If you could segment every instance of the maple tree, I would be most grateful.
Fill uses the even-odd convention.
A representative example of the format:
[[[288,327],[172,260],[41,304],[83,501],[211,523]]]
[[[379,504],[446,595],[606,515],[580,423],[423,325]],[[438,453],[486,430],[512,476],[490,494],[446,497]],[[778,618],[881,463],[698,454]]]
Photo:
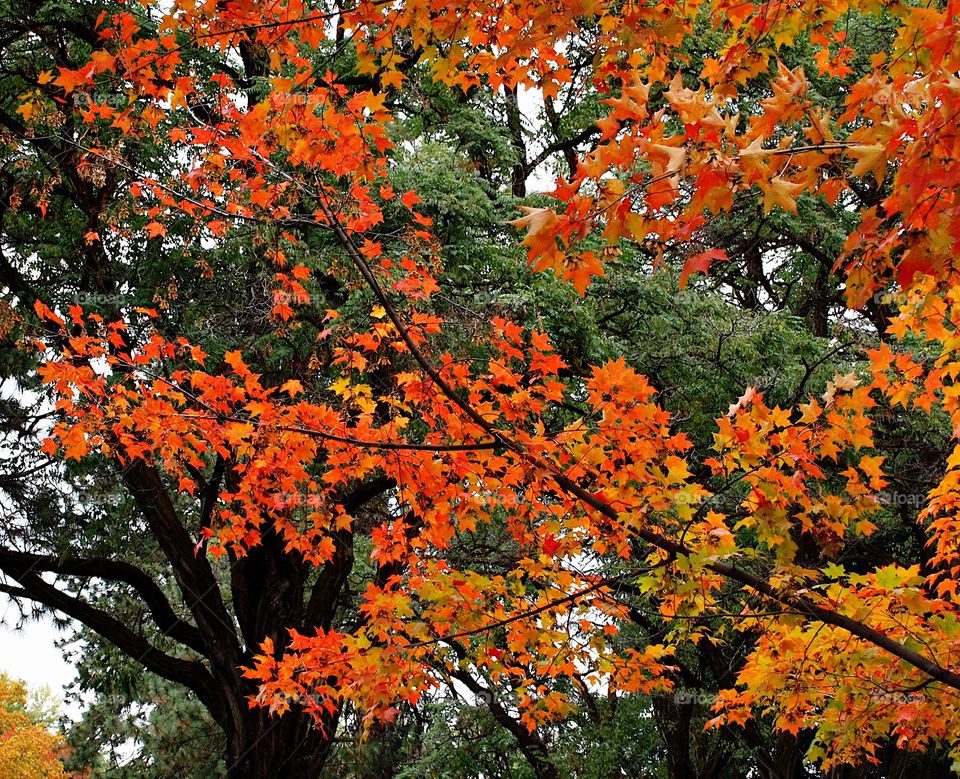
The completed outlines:
[[[58,753],[62,745],[59,737],[47,730],[44,724],[33,721],[27,712],[28,698],[25,685],[0,673],[0,770],[6,776],[22,777],[26,779],[55,779],[67,776],[58,758]]]
[[[543,734],[594,689],[627,696],[664,693],[673,688],[684,654],[749,634],[751,651],[717,700],[709,727],[742,726],[764,716],[782,733],[812,733],[809,755],[824,767],[875,760],[884,743],[919,752],[940,743],[957,752],[958,624],[956,612],[958,462],[951,452],[922,512],[931,551],[924,559],[847,567],[844,546],[876,534],[891,473],[877,437],[886,414],[926,414],[958,424],[954,322],[957,317],[957,4],[864,3],[441,3],[193,3],[166,6],[108,7],[92,26],[59,24],[77,39],[65,49],[43,14],[26,34],[45,44],[53,61],[24,54],[14,115],[4,114],[12,194],[3,207],[38,224],[52,207],[77,236],[81,259],[68,285],[94,302],[45,293],[19,268],[4,260],[4,282],[17,302],[4,310],[4,333],[20,337],[19,356],[51,395],[57,419],[34,457],[110,472],[117,498],[134,507],[173,579],[160,585],[133,559],[34,551],[34,528],[17,528],[25,547],[0,549],[6,591],[76,617],[159,675],[190,688],[226,733],[228,769],[236,776],[309,775],[327,760],[338,725],[350,713],[371,733],[446,688],[480,697],[540,777],[558,776]],[[800,234],[792,239],[826,273],[841,272],[848,306],[865,309],[880,338],[864,370],[836,375],[819,394],[776,405],[751,385],[718,418],[706,443],[679,429],[651,382],[622,357],[576,367],[543,328],[494,314],[468,326],[443,297],[450,260],[440,218],[401,175],[410,83],[447,95],[501,95],[513,162],[501,175],[516,198],[536,166],[558,155],[568,168],[541,205],[522,205],[510,220],[535,271],[552,271],[581,296],[637,244],[655,267],[678,264],[681,288],[718,270],[736,285],[736,260],[719,239],[742,223],[745,201],[776,220],[810,207],[832,208],[845,233],[838,262]],[[178,315],[176,285],[125,305],[118,296],[140,251],[158,280],[174,269],[200,294],[233,296],[263,281],[270,300],[259,317],[222,315],[216,336],[200,313]],[[49,583],[39,572],[115,582],[135,592],[158,637],[134,630],[88,598]],[[536,94],[554,138],[532,157],[522,132],[521,99]],[[570,133],[555,106],[590,92],[596,114]],[[750,307],[758,307],[768,258],[753,246],[745,254]],[[495,566],[462,552],[486,533],[506,552]],[[826,336],[829,300],[814,310],[818,333]],[[642,640],[624,641],[627,626],[654,626]],[[165,588],[178,590],[184,607],[176,611]],[[896,301],[875,297],[894,286]]]

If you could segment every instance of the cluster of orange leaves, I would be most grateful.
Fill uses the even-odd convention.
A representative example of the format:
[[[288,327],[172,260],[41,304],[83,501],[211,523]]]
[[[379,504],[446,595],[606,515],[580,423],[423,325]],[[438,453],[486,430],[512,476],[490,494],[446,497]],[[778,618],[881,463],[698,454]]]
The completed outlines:
[[[399,698],[415,704],[425,690],[451,679],[466,661],[516,694],[523,720],[531,727],[569,712],[569,701],[551,681],[574,676],[627,693],[667,688],[671,644],[625,649],[618,636],[629,609],[618,586],[625,581],[644,589],[665,619],[678,617],[671,641],[715,634],[691,621],[723,608],[723,577],[708,568],[714,562],[764,554],[775,561],[769,580],[781,588],[802,587],[830,607],[886,629],[895,604],[909,601],[911,628],[939,629],[946,606],[891,568],[877,573],[882,586],[798,565],[792,538],[805,533],[828,550],[851,534],[869,534],[883,481],[880,458],[864,454],[846,470],[843,489],[829,488],[820,466],[872,446],[868,412],[873,388],[848,375],[794,413],[764,404],[761,394],[749,390],[718,423],[714,456],[706,461],[715,476],[746,487],[733,518],[719,511],[708,488],[694,480],[683,457],[691,443],[670,430],[669,415],[654,402],[651,386],[621,360],[598,367],[580,389],[555,379],[562,362],[545,336],[496,319],[489,334],[490,359],[475,369],[440,354],[444,380],[470,398],[488,421],[538,455],[537,463],[489,443],[436,386],[413,371],[396,373],[394,387],[375,395],[359,370],[348,368],[321,396],[307,399],[299,381],[266,388],[234,352],[214,374],[202,369],[207,355],[184,341],[168,342],[156,334],[140,348],[125,352],[124,326],[73,310],[69,324],[41,305],[39,313],[64,333],[63,353],[40,368],[43,380],[57,389],[63,418],[45,447],[77,459],[93,448],[125,462],[137,457],[158,463],[187,495],[197,491],[191,472],[219,455],[237,475],[219,497],[217,513],[202,533],[212,554],[243,555],[267,522],[308,559],[319,565],[334,556],[334,535],[357,522],[338,501],[343,489],[373,474],[384,474],[397,483],[394,514],[372,529],[372,562],[401,566],[382,586],[370,584],[362,599],[363,624],[350,634],[333,630],[297,636],[282,658],[267,644],[249,676],[263,683],[258,700],[281,711],[293,700],[328,709],[348,700],[374,715],[385,715]],[[500,521],[517,554],[506,575],[485,575],[448,561],[450,549]],[[760,648],[740,679],[748,688],[728,717],[735,721],[775,683],[767,670],[754,678],[752,663],[770,659]],[[553,471],[592,489],[618,512],[614,522],[556,488]],[[581,394],[582,418],[547,432],[543,416],[553,403]],[[765,641],[785,630],[812,630],[802,622],[757,616]],[[784,655],[784,665],[804,661],[845,637],[840,632],[819,635],[802,656]],[[679,557],[639,543],[641,529],[683,544]],[[893,684],[916,672],[874,653],[874,661]],[[390,332],[366,352],[406,348]],[[739,545],[737,531],[754,528],[761,548]],[[955,647],[940,633],[938,647],[947,668]]]

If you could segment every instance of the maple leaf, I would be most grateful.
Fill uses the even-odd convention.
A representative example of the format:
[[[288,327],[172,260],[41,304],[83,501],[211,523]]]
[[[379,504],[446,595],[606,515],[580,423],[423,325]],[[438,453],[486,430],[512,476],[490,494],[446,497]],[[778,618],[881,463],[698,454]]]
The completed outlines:
[[[936,262],[933,256],[917,248],[912,247],[905,254],[896,267],[897,282],[902,289],[909,289],[917,276],[933,275],[936,271]]]
[[[145,231],[150,238],[155,238],[161,236],[165,236],[167,232],[166,226],[160,222],[156,221],[150,221],[145,227]]]
[[[401,201],[408,209],[412,209],[418,203],[422,202],[419,196],[414,191],[407,191],[400,197]]]
[[[761,187],[763,191],[763,210],[766,215],[775,207],[779,207],[784,210],[793,213],[797,212],[795,197],[804,190],[804,185],[790,182],[776,175],[768,182],[762,182]]]
[[[685,288],[691,274],[696,272],[707,274],[712,263],[716,261],[728,261],[728,255],[723,249],[713,248],[689,257],[685,262],[679,278],[679,285],[681,289]]]
[[[224,353],[224,361],[232,368],[234,372],[240,376],[244,376],[249,374],[249,369],[243,359],[240,350],[235,350]]]
[[[302,383],[298,380],[294,379],[290,379],[281,386],[281,390],[286,393],[292,398],[304,391]]]
[[[525,216],[509,221],[506,223],[516,228],[528,230],[523,242],[526,245],[533,245],[542,240],[542,234],[557,224],[558,219],[554,209],[524,206],[518,206],[519,210],[523,211]]]
[[[406,76],[402,72],[395,70],[391,70],[380,74],[379,78],[382,85],[388,88],[399,89],[406,80]]]
[[[542,540],[542,553],[548,557],[553,557],[561,545],[555,536],[549,535]]]
[[[62,88],[66,94],[72,93],[79,87],[87,82],[92,73],[92,66],[86,66],[76,70],[72,70],[63,68],[59,68],[59,74],[53,83]]]
[[[563,277],[571,281],[575,289],[581,296],[585,295],[586,291],[590,284],[593,276],[600,276],[604,275],[603,265],[593,252],[583,252],[568,259],[564,265]]]
[[[879,144],[870,145],[852,146],[847,148],[847,153],[858,160],[851,174],[860,178],[872,172],[878,185],[882,186],[886,173],[887,154],[883,146]]]
[[[25,121],[29,121],[37,111],[37,106],[35,102],[31,100],[20,104],[20,106],[16,109],[16,113],[22,116]]]
[[[655,152],[659,156],[665,156],[668,163],[664,166],[667,173],[677,177],[682,171],[687,154],[686,149],[682,146],[668,146],[661,144],[653,144],[650,148],[651,152]]]
[[[224,437],[232,446],[237,447],[244,443],[254,431],[254,426],[248,423],[231,423],[226,426],[224,433]]]
[[[851,371],[850,373],[843,375],[836,375],[833,380],[833,386],[842,391],[849,391],[855,389],[860,383],[858,378],[855,372]]]
[[[730,405],[727,414],[728,418],[734,416],[738,410],[748,407],[753,401],[759,397],[756,387],[751,386],[746,388],[744,392],[741,396],[735,403]]]
[[[767,159],[772,151],[764,148],[764,137],[756,137],[738,153],[737,158],[741,168],[751,176],[751,180],[761,180],[767,178],[769,174]]]
[[[38,299],[35,301],[33,306],[35,311],[40,318],[51,322],[60,327],[64,326],[64,320],[52,311],[48,306]]]
[[[64,449],[66,459],[74,459],[78,461],[84,457],[90,450],[86,436],[82,426],[78,424],[70,427],[60,435],[60,441]]]

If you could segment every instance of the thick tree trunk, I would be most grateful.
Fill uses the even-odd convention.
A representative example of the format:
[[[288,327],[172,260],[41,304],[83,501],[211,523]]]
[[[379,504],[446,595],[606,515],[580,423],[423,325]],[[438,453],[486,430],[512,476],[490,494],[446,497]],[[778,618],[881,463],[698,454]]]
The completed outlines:
[[[691,746],[690,729],[693,711],[693,703],[678,703],[666,696],[660,696],[653,699],[655,717],[666,750],[667,772],[670,779],[692,779],[697,776],[691,757]]]
[[[310,715],[298,709],[289,711],[282,716],[272,715],[264,709],[248,711],[237,729],[227,735],[227,751],[226,758],[229,779],[316,779],[330,755],[336,723],[334,718],[322,728],[315,723]]]

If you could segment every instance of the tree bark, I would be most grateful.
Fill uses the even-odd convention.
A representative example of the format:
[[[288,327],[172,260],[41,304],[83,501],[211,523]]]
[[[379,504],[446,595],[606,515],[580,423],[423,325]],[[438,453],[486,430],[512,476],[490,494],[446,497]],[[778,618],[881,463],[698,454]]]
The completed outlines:
[[[227,733],[227,771],[229,779],[315,779],[328,759],[333,743],[332,735],[335,731],[337,716],[330,717],[322,725],[314,722],[311,716],[301,709],[294,709],[281,716],[273,715],[263,709],[251,709]]]

